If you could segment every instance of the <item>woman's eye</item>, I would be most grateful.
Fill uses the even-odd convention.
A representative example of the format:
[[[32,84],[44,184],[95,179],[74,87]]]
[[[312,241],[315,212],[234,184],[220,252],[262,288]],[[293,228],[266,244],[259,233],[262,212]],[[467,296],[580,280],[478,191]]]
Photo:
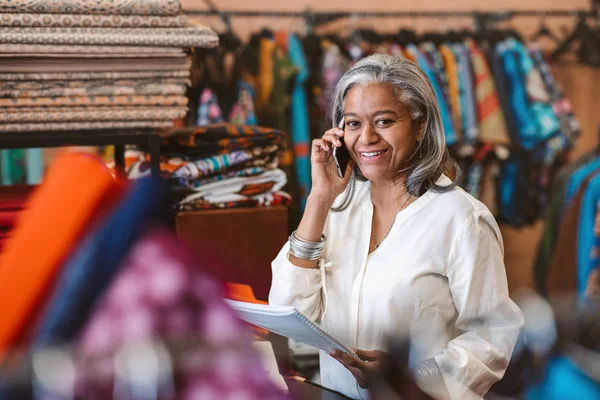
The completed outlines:
[[[348,121],[347,123],[346,121],[346,126],[350,127],[351,128],[355,128],[360,126],[360,123],[357,121]]]
[[[381,126],[385,126],[389,125],[393,123],[393,120],[389,119],[381,119],[376,121],[376,125]]]

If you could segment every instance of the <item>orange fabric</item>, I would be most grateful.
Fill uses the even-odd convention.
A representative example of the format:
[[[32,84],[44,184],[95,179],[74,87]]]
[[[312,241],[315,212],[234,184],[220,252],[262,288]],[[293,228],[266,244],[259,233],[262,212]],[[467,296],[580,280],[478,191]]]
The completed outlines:
[[[100,159],[88,154],[68,152],[59,156],[49,170],[44,181],[33,193],[28,203],[28,208],[20,214],[16,227],[0,256],[0,303],[2,307],[0,322],[0,356],[20,339],[27,329],[28,323],[35,318],[35,313],[50,291],[55,277],[79,239],[90,225],[99,211],[105,210],[119,198],[124,184],[116,181],[109,170]]]
[[[452,116],[455,130],[460,137],[462,137],[462,123],[461,112],[460,95],[459,82],[458,69],[453,51],[446,45],[441,45],[439,49],[444,61],[448,78],[449,94],[451,105]]]
[[[227,298],[237,301],[241,301],[258,304],[269,304],[263,301],[257,300],[251,287],[251,286],[243,284],[231,283],[227,282],[226,285],[227,294]]]
[[[259,49],[259,72],[257,93],[255,106],[258,113],[260,114],[264,113],[272,93],[274,82],[274,53],[276,45],[274,40],[265,38],[260,40]]]

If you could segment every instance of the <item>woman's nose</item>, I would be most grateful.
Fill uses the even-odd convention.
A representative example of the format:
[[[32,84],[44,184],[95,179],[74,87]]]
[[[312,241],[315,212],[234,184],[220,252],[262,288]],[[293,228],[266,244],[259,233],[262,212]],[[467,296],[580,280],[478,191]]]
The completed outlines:
[[[363,129],[359,138],[359,141],[363,144],[371,144],[377,142],[379,138],[379,136],[376,131],[374,127],[370,124],[366,124]]]

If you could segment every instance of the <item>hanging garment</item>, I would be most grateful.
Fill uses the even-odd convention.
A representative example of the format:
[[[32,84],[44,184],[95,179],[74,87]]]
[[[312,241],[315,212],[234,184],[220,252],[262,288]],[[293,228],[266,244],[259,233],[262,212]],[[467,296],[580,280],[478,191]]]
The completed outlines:
[[[510,138],[508,135],[504,115],[498,97],[495,85],[487,62],[481,50],[472,39],[466,39],[465,44],[469,52],[474,74],[475,94],[479,120],[479,139],[484,143],[502,144],[506,145],[510,144]]]
[[[460,138],[464,137],[462,126],[462,114],[460,98],[460,87],[457,62],[454,53],[450,47],[450,44],[442,44],[439,49],[445,63],[448,79],[448,86],[449,96],[451,100],[451,108],[453,121],[455,130]]]
[[[541,237],[536,260],[534,267],[534,277],[537,291],[545,295],[546,293],[546,282],[547,272],[552,263],[553,255],[559,230],[559,226],[562,216],[563,205],[565,204],[566,191],[567,183],[572,173],[580,167],[591,160],[596,157],[596,153],[588,153],[562,168],[555,177],[553,185],[552,195],[544,226],[544,230]]]
[[[502,58],[494,47],[489,47],[486,53],[486,57],[488,61],[497,93],[499,102],[505,119],[507,131],[512,145],[519,145],[519,135],[516,117],[512,108],[508,81],[504,71],[504,66]]]
[[[445,101],[444,96],[433,71],[419,50],[414,44],[411,44],[406,47],[407,52],[417,59],[419,65],[423,70],[429,79],[437,99],[440,111],[446,141],[446,145],[450,146],[456,143],[457,139],[452,122],[452,118]]]
[[[564,210],[570,203],[573,197],[579,189],[584,180],[591,174],[596,171],[600,169],[600,156],[596,155],[593,159],[576,169],[571,175],[567,183],[566,194],[565,198],[565,202],[562,206]]]
[[[470,59],[467,48],[462,44],[453,44],[452,48],[454,52],[457,61],[459,81],[461,97],[461,106],[463,129],[463,140],[470,142],[475,142],[478,138],[479,132],[477,115],[473,82],[470,63]]]
[[[253,87],[248,83],[242,80],[238,81],[238,100],[234,105],[229,116],[229,121],[234,124],[241,125],[257,125],[257,119],[254,106],[255,96]]]
[[[273,39],[265,38],[261,38],[259,45],[258,87],[257,88],[256,108],[259,118],[264,118],[265,114],[269,111],[267,108],[272,94],[274,77],[274,59],[275,43]],[[264,122],[263,122],[263,124],[269,124]]]
[[[564,213],[557,234],[555,248],[552,254],[551,265],[548,265],[544,270],[536,271],[540,274],[538,278],[546,293],[567,293],[571,294],[577,292],[578,286],[578,233],[581,219],[582,203],[587,186],[590,181],[598,177],[598,173],[593,173],[586,177]]]
[[[522,75],[525,79],[525,86],[529,100],[529,106],[537,125],[538,133],[537,141],[540,142],[546,140],[559,131],[560,125],[552,107],[550,95],[547,90],[541,75],[527,49],[523,44],[513,39],[508,39],[508,46],[515,50],[518,55],[519,63]]]
[[[336,45],[328,41],[324,53],[323,58],[322,73],[321,71],[322,81],[321,110],[323,115],[330,115],[330,106],[331,106],[336,85],[343,75],[349,68],[349,64],[342,54],[340,48]]]
[[[295,34],[289,34],[288,43],[289,56],[296,69],[295,83],[292,94],[291,125],[291,136],[294,152],[294,170],[298,186],[299,184],[300,206],[300,212],[304,211],[307,199],[311,186],[310,150],[311,142],[309,127],[307,101],[305,89],[305,83],[309,75],[308,65],[301,42]]]
[[[221,110],[219,106],[217,97],[210,89],[206,88],[203,91],[200,97],[198,109],[198,114],[197,125],[201,126],[213,124],[223,123],[224,121]]]
[[[552,107],[559,120],[560,126],[560,130],[567,138],[572,145],[579,135],[581,128],[577,119],[575,118],[570,101],[564,95],[562,89],[559,84],[554,78],[552,74],[549,66],[544,57],[540,48],[534,44],[529,44],[529,50],[530,54],[539,70],[552,99]]]
[[[600,176],[594,176],[589,182],[585,189],[581,205],[580,215],[578,228],[577,255],[577,292],[580,296],[584,294],[587,285],[589,273],[598,267],[598,256],[597,251],[598,241],[594,229],[595,221],[598,205],[600,202]]]
[[[244,326],[222,299],[224,295],[221,284],[205,273],[190,250],[177,241],[171,232],[155,228],[144,234],[133,247],[108,290],[95,307],[77,345],[76,365],[81,368],[100,358],[106,360],[113,358],[120,347],[129,342],[141,342],[160,338],[170,352],[171,368],[168,385],[160,387],[167,393],[156,393],[159,398],[175,398],[184,400],[233,398],[282,400],[289,398],[277,389],[262,368],[256,368],[260,361],[247,341],[247,334]],[[102,374],[77,374],[76,398],[113,398],[116,378],[115,362],[101,363],[107,367]],[[196,249],[208,263],[219,262],[207,249]],[[176,371],[175,386],[171,376]]]
[[[85,325],[93,305],[109,286],[126,256],[146,227],[159,217],[160,213],[166,211],[166,188],[160,180],[147,178],[135,182],[134,186],[125,194],[123,199],[94,230],[88,233],[78,248],[65,263],[35,334],[34,343],[36,347],[56,343],[72,342]]]
[[[43,184],[33,193],[27,209],[20,214],[16,229],[0,255],[0,303],[4,305],[0,327],[0,354],[16,343],[22,336],[51,286],[62,263],[77,244],[79,238],[96,218],[111,206],[120,195],[121,185],[113,177],[109,169],[98,159],[86,154],[74,153],[67,153],[60,156],[51,167]]]
[[[0,185],[15,185],[24,183],[25,169],[24,150],[20,149],[0,149]]]
[[[434,71],[440,88],[442,89],[443,96],[451,115],[453,115],[452,106],[449,91],[449,87],[448,76],[445,63],[443,57],[433,42],[426,42],[420,45],[421,51],[426,55],[430,61],[430,65]]]
[[[504,42],[497,45],[497,50],[502,59],[504,70],[509,86],[509,90],[510,106],[513,111],[517,123],[518,139],[518,143],[527,150],[532,150],[539,142],[538,126],[529,106],[529,101],[525,85],[525,81],[519,63],[519,55],[510,45],[511,42]]]

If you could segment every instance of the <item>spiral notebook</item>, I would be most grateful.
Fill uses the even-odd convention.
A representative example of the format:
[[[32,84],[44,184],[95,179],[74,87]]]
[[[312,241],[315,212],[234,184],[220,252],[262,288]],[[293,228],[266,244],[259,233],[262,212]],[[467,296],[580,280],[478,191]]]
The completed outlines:
[[[272,332],[281,335],[317,348],[326,351],[334,348],[344,352],[354,357],[359,358],[357,354],[351,349],[329,335],[293,307],[263,305],[230,300],[226,300],[229,305],[236,311],[241,319],[251,324],[255,325]]]

